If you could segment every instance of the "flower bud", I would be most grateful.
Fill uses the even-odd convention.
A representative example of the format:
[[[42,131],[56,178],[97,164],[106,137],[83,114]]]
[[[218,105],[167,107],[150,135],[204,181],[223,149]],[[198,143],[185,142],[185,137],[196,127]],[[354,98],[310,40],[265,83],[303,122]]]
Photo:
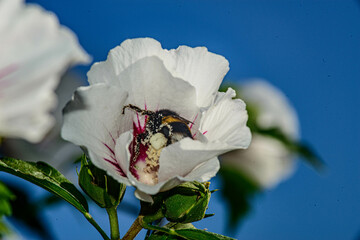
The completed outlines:
[[[81,162],[81,167],[79,175],[79,185],[88,196],[98,205],[103,208],[110,208],[118,205],[121,201],[126,189],[126,184],[121,184],[106,174],[106,172],[102,170],[97,168],[86,160],[86,156],[83,156]]]
[[[167,192],[165,197],[163,201],[162,210],[164,216],[171,222],[189,223],[203,219],[210,199],[211,193],[209,190],[209,182],[205,183],[193,182],[186,182]]]

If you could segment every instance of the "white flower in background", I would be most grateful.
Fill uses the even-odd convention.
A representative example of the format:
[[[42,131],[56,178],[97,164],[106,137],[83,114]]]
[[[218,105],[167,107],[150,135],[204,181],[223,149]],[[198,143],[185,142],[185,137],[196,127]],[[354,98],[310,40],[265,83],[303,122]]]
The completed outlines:
[[[221,158],[224,166],[234,166],[241,170],[245,174],[256,182],[263,188],[269,188],[274,186],[291,175],[294,169],[294,157],[284,145],[283,143],[276,139],[271,137],[253,133],[253,139],[248,149],[244,150],[236,150],[223,155]],[[295,111],[284,94],[269,83],[262,80],[253,80],[241,85],[240,95],[248,105],[251,105],[256,111],[256,121],[257,125],[264,129],[273,128],[277,128],[290,139],[294,140],[298,138],[299,132],[299,128],[298,119]]]
[[[218,92],[218,88],[229,68],[228,62],[224,57],[208,52],[205,47],[191,48],[184,45],[175,50],[166,50],[154,39],[144,38],[124,41],[121,45],[111,50],[106,61],[94,64],[88,74],[90,86],[79,88],[71,101],[64,110],[64,123],[61,135],[66,139],[86,148],[92,162],[120,182],[137,187],[137,197],[144,199],[148,194],[152,195],[169,189],[184,181],[206,181],[215,175],[219,168],[218,155],[234,149],[247,148],[251,139],[251,134],[246,124],[248,118],[244,102],[238,99],[234,100],[235,91],[230,89],[225,93]]]
[[[75,145],[62,139],[60,136],[60,132],[62,124],[62,110],[76,89],[85,83],[85,80],[83,79],[77,74],[70,71],[63,75],[55,92],[58,99],[58,103],[56,108],[53,112],[53,115],[56,119],[54,127],[48,133],[41,142],[35,144],[21,139],[12,139],[8,138],[3,141],[2,144],[3,155],[15,158],[34,162],[41,161],[46,162],[58,170],[74,183],[78,182],[78,178],[74,168],[74,161],[83,154],[82,153],[81,149]]]
[[[60,25],[56,16],[35,5],[25,5],[22,0],[0,0],[0,137],[17,137],[25,139],[31,142],[39,142],[54,124],[54,118],[48,113],[56,104],[56,97],[54,91],[63,72],[69,65],[89,62],[89,57],[79,44],[75,35],[68,29]]]

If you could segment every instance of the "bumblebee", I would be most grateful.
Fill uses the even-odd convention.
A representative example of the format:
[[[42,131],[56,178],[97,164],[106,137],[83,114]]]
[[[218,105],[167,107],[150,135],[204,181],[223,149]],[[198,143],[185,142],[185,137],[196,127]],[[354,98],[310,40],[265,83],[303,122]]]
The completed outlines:
[[[135,176],[143,175],[143,181],[145,181],[149,184],[156,184],[158,180],[159,161],[161,152],[163,148],[184,138],[188,137],[193,139],[190,129],[188,125],[192,122],[181,117],[177,113],[167,109],[163,109],[156,111],[143,110],[136,106],[130,104],[123,107],[122,114],[124,114],[126,109],[128,108],[143,116],[146,116],[145,123],[145,130],[140,133],[135,133],[131,147],[131,161],[135,164],[130,166],[130,171],[134,171]],[[141,167],[139,166],[134,166],[140,156],[144,160],[146,165]],[[139,175],[139,171],[143,173]]]
[[[167,109],[163,109],[156,111],[143,110],[136,106],[130,104],[123,107],[122,113],[124,114],[126,109],[128,108],[142,115],[147,117],[145,125],[145,131],[137,136],[136,142],[145,145],[149,143],[156,149],[160,149],[171,144],[181,140],[186,137],[189,137],[193,139],[190,128],[188,125],[192,123],[192,122],[180,116],[175,112]]]

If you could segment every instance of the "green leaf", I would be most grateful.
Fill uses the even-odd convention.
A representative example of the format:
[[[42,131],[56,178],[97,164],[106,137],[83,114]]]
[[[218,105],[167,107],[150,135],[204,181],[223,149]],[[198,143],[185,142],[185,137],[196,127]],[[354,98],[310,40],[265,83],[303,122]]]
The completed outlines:
[[[228,215],[229,217],[227,226],[229,231],[233,231],[242,218],[243,218],[248,214],[251,208],[251,201],[255,194],[260,192],[261,189],[256,183],[236,169],[222,166],[219,172],[222,180],[222,190],[220,191],[225,199],[228,203]]]
[[[320,171],[324,169],[325,168],[325,164],[324,162],[315,152],[308,144],[301,142],[296,142],[293,147],[293,151],[296,153],[303,159],[317,170]]]
[[[325,163],[323,161],[308,144],[305,143],[292,140],[289,138],[284,134],[283,134],[281,130],[277,128],[273,128],[265,129],[258,127],[257,127],[252,131],[259,133],[259,134],[272,137],[282,142],[287,148],[287,149],[295,154],[297,154],[305,160],[312,166],[317,170],[321,170],[325,167]]]
[[[169,223],[165,227],[161,227],[150,225],[143,226],[146,228],[152,230],[157,230],[147,239],[152,240],[171,240],[175,239],[196,240],[233,240],[233,238],[210,232],[204,230],[196,229],[193,225]]]
[[[20,187],[9,183],[6,183],[9,189],[16,195],[16,199],[10,203],[13,209],[13,213],[11,217],[12,218],[20,222],[34,232],[38,234],[40,239],[49,240],[54,238],[51,232],[46,224],[48,222],[46,217],[42,213],[41,215],[41,210],[43,210],[41,202],[43,200],[37,201],[39,200],[31,200],[31,191],[29,191],[25,188]],[[56,197],[61,200],[60,198]]]
[[[0,198],[5,198],[11,200],[15,199],[16,197],[3,182],[0,181]]]
[[[45,189],[68,202],[71,204],[81,212],[86,214],[88,211],[88,205],[86,200],[84,197],[69,180],[68,180],[58,171],[49,165],[43,162],[39,162],[35,163],[4,157],[6,158],[0,159],[0,171],[6,172],[24,179]]]
[[[6,199],[0,199],[0,217],[4,215],[9,216],[13,215],[12,214],[12,210],[10,202]]]
[[[176,230],[176,233],[182,237],[186,239],[193,240],[233,240],[233,238],[210,232],[204,230],[194,229],[182,229],[180,230]]]
[[[10,201],[15,199],[15,195],[11,192],[5,184],[0,181],[0,217],[4,215],[9,216],[12,214],[12,210],[11,206]]]
[[[149,240],[181,240],[185,238],[183,238],[171,235],[165,234],[152,234],[151,236],[146,239]]]

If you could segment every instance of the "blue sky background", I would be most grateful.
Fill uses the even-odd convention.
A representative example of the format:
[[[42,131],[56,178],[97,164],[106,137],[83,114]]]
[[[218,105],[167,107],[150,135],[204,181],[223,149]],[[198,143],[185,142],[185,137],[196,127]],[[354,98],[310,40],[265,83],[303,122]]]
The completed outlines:
[[[69,27],[77,34],[82,45],[93,57],[95,61],[105,60],[109,50],[128,38],[143,37],[152,37],[160,41],[165,49],[175,48],[179,45],[205,46],[211,51],[225,56],[230,61],[230,70],[225,79],[240,81],[249,78],[259,77],[266,79],[279,88],[287,95],[297,110],[301,125],[302,139],[310,142],[327,163],[329,169],[321,176],[301,162],[292,178],[260,196],[254,202],[255,208],[233,237],[240,239],[268,239],[272,240],[291,239],[335,239],[360,239],[360,134],[359,120],[360,116],[360,3],[354,0],[326,0],[322,1],[310,0],[298,1],[282,0],[246,1],[236,0],[232,1],[158,0],[151,1],[89,0],[38,0],[33,1],[56,13],[61,23]],[[59,239],[100,239],[98,233],[70,206],[63,206],[52,208],[45,213],[50,220],[48,224]],[[223,200],[216,192],[212,197],[209,212],[215,212],[215,216],[201,222],[198,227],[225,234],[225,210]],[[129,227],[134,217],[120,211],[120,222],[122,233]],[[95,218],[107,229],[107,216],[95,206],[91,206]],[[129,189],[125,202],[133,201],[131,190]],[[84,67],[79,69],[84,75],[90,67]],[[219,185],[216,179],[211,185],[215,188]],[[39,189],[33,188],[36,194],[43,193]]]

